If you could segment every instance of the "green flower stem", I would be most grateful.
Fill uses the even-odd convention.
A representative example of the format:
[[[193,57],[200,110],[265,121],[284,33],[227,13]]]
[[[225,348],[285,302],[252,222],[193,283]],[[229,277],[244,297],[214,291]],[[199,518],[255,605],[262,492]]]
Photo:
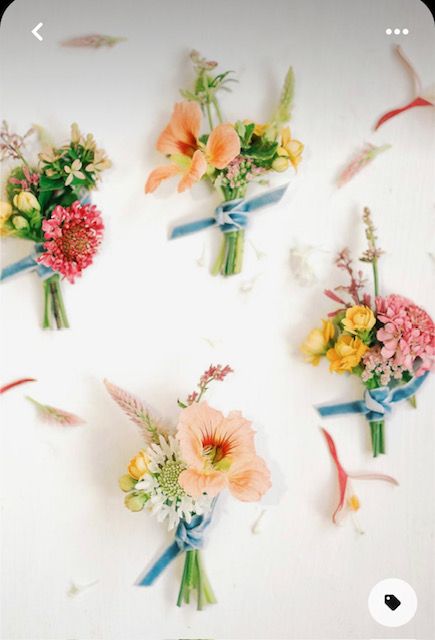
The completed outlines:
[[[221,112],[218,101],[214,95],[212,99],[212,100],[216,113],[219,123],[222,123],[223,121],[222,113]]]
[[[51,301],[50,286],[46,279],[43,283],[44,293],[44,310],[43,325],[43,329],[51,329],[51,313],[52,315]]]
[[[370,425],[372,446],[373,456],[376,457],[380,454],[385,454],[384,425],[384,420],[379,421],[370,421]]]
[[[374,294],[376,298],[379,294],[379,284],[378,265],[378,261],[376,257],[373,258],[372,264],[374,283]]]
[[[211,111],[210,102],[209,98],[207,98],[206,107],[207,116],[210,130],[210,133],[213,129],[213,123]]]
[[[234,270],[234,274],[240,273],[242,269],[244,253],[244,245],[245,233],[243,229],[241,229],[235,233],[237,233],[236,246],[236,252]]]
[[[217,257],[211,271],[212,275],[216,276],[223,271],[224,264],[225,260],[226,250],[226,239],[224,233],[221,242],[221,246]]]
[[[44,311],[43,328],[51,328],[51,314],[55,318],[57,329],[68,328],[69,326],[68,320],[63,300],[60,282],[60,278],[59,274],[55,274],[44,281],[44,290],[45,296]]]
[[[201,553],[199,550],[190,550],[186,552],[183,571],[180,588],[177,601],[177,606],[181,607],[183,603],[190,604],[190,590],[196,591],[197,595],[197,606],[198,610],[203,610],[206,605],[216,603],[217,601],[210,584],[202,562]]]
[[[226,259],[224,267],[224,275],[228,276],[234,274],[234,270],[236,261],[237,243],[237,231],[232,231],[225,234],[226,242]]]

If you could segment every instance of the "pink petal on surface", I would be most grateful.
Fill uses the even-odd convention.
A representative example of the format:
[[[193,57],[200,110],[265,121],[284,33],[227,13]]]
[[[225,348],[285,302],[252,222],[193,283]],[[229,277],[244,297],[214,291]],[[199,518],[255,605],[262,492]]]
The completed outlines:
[[[83,419],[76,415],[53,406],[41,404],[29,396],[25,396],[36,408],[41,418],[46,421],[58,424],[62,426],[77,426],[86,423]]]
[[[387,482],[397,486],[399,486],[399,482],[391,476],[383,474],[375,473],[356,473],[354,474],[348,474],[348,477],[353,479],[368,480],[378,480]]]
[[[334,441],[329,433],[322,427],[322,431],[324,435],[332,458],[335,464],[337,471],[339,485],[339,489],[340,495],[339,502],[337,507],[333,514],[332,519],[335,524],[337,521],[336,516],[342,509],[344,505],[345,500],[345,496],[348,478],[348,474],[346,472],[343,468],[339,460],[336,448]]]
[[[15,387],[25,383],[32,382],[36,382],[36,379],[32,378],[22,378],[6,384],[1,387],[0,388],[0,394],[1,394]]]

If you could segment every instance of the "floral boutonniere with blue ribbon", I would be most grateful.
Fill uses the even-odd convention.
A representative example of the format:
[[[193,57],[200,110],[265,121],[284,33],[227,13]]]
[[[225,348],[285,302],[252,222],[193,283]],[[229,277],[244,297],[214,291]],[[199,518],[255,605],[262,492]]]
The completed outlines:
[[[208,181],[219,193],[224,203],[217,207],[213,216],[188,224],[176,226],[171,233],[171,238],[177,238],[210,227],[217,227],[223,234],[221,247],[211,273],[227,276],[240,273],[242,269],[245,231],[253,212],[280,201],[286,190],[287,185],[266,191],[257,196],[246,198],[247,187],[252,181],[263,183],[270,172],[284,172],[291,166],[295,171],[302,157],[303,145],[299,140],[293,139],[288,126],[294,91],[294,75],[291,67],[286,76],[279,104],[269,121],[261,124],[248,119],[231,122],[224,121],[218,99],[219,90],[228,90],[228,84],[235,81],[230,71],[215,73],[216,62],[204,59],[195,50],[191,54],[196,76],[193,89],[180,91],[185,101],[176,103],[170,121],[157,140],[156,149],[169,158],[169,163],[158,167],[151,172],[145,186],[145,193],[153,193],[164,179],[179,176],[178,193],[190,188],[201,179]],[[202,133],[202,116],[207,118],[208,132]]]
[[[177,556],[184,555],[184,567],[176,606],[188,603],[195,593],[199,611],[209,604],[217,603],[204,567],[201,550],[205,542],[205,536],[212,522],[215,506],[220,494],[227,489],[236,499],[245,502],[257,502],[271,487],[270,473],[263,459],[257,455],[251,423],[237,410],[225,416],[202,400],[212,381],[222,381],[232,371],[229,366],[213,365],[201,376],[196,390],[191,393],[185,402],[177,401],[181,411],[176,427],[172,427],[155,418],[144,404],[128,393],[106,381],[106,387],[112,398],[140,429],[145,440],[144,446],[128,465],[128,473],[120,478],[120,488],[126,493],[125,506],[134,513],[144,510],[156,516],[158,521],[167,523],[168,530],[174,532],[174,537],[165,550],[137,579],[136,586],[151,586]]]
[[[321,417],[326,417],[347,414],[359,414],[365,417],[370,426],[373,456],[385,453],[385,421],[397,405],[406,400],[412,407],[416,408],[416,394],[428,377],[435,360],[435,325],[428,313],[408,299],[396,294],[385,296],[379,294],[378,262],[382,252],[376,245],[377,237],[369,209],[365,208],[363,218],[365,224],[368,247],[361,257],[360,261],[372,264],[374,297],[364,292],[365,284],[362,271],[355,272],[348,248],[341,251],[336,260],[337,266],[347,274],[351,282],[324,293],[341,307],[331,313],[322,322],[322,326],[311,331],[302,345],[301,349],[307,361],[316,366],[324,356],[328,359],[331,372],[352,374],[359,377],[364,386],[362,398],[355,401],[315,406]]]
[[[44,307],[43,328],[52,328],[53,318],[58,329],[69,327],[60,284],[62,277],[72,283],[91,264],[101,242],[104,228],[101,213],[90,203],[89,192],[96,188],[101,172],[111,165],[103,150],[98,149],[92,135],[82,136],[76,124],[71,126],[71,140],[63,146],[57,147],[49,140],[46,132],[39,128],[33,127],[23,136],[11,132],[5,121],[0,131],[0,160],[12,163],[3,189],[7,199],[0,201],[0,234],[33,242],[33,249],[28,256],[2,269],[0,273],[0,281],[4,282],[15,276],[31,271],[36,273],[42,281],[44,290]],[[42,149],[34,163],[30,158],[28,149],[30,138],[37,133]]]

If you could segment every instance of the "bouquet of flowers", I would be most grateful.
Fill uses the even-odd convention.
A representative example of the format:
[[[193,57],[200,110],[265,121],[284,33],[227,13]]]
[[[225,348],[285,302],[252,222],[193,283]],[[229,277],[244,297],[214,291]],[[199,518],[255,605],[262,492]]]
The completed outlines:
[[[101,172],[112,165],[102,149],[98,149],[91,133],[83,137],[76,123],[71,126],[71,140],[62,146],[47,143],[40,153],[38,163],[33,163],[27,158],[26,150],[27,140],[36,129],[31,129],[23,136],[11,132],[5,121],[0,131],[0,160],[13,160],[13,166],[7,174],[4,186],[5,200],[1,200],[0,235],[20,238],[34,243],[34,249],[31,255],[3,269],[0,275],[0,280],[4,281],[17,274],[35,270],[43,282],[45,304],[44,309],[43,328],[51,328],[53,316],[58,329],[69,327],[60,285],[61,276],[73,283],[83,270],[91,264],[101,242],[104,228],[101,214],[89,200],[89,192],[97,187]],[[40,131],[40,139],[46,139],[48,134]]]
[[[348,249],[341,251],[336,261],[337,266],[346,272],[351,281],[349,285],[336,287],[334,291],[326,290],[325,294],[341,306],[322,321],[322,327],[312,330],[301,347],[307,361],[316,366],[325,355],[331,372],[352,374],[359,377],[365,388],[363,400],[316,407],[322,417],[352,413],[364,414],[370,426],[373,456],[385,453],[384,423],[395,403],[407,399],[412,406],[416,406],[415,394],[429,374],[435,359],[435,326],[430,316],[410,300],[396,294],[385,296],[379,295],[378,273],[378,261],[382,253],[376,243],[377,238],[369,209],[365,208],[363,217],[368,245],[360,260],[372,265],[374,284],[374,301],[364,289],[365,285],[362,271],[355,273]]]
[[[211,522],[215,505],[221,492],[227,489],[236,499],[247,502],[258,501],[271,486],[270,474],[263,459],[256,454],[253,428],[239,411],[231,411],[227,417],[202,400],[211,382],[221,381],[232,371],[230,367],[217,365],[209,368],[200,378],[198,390],[190,394],[185,402],[178,401],[181,411],[177,425],[174,429],[154,417],[145,405],[126,392],[106,381],[106,386],[111,396],[123,410],[140,428],[146,444],[128,464],[128,473],[120,478],[120,488],[127,493],[124,504],[132,511],[137,512],[145,509],[161,522],[166,521],[169,530],[175,531],[174,541],[146,573],[141,575],[136,584],[149,587],[173,559],[184,553],[185,559],[177,606],[190,602],[191,591],[196,591],[198,610],[216,601],[204,568],[200,549],[203,545],[205,531]]]
[[[235,81],[231,71],[215,74],[216,62],[206,60],[193,50],[191,56],[196,76],[193,89],[180,91],[185,100],[175,105],[170,121],[157,140],[156,149],[167,156],[170,162],[153,170],[146,181],[145,193],[153,193],[163,180],[175,176],[179,177],[178,192],[186,191],[202,178],[218,191],[223,202],[216,210],[212,217],[176,227],[170,237],[175,238],[216,225],[223,233],[221,249],[212,269],[214,275],[221,274],[226,276],[239,273],[242,269],[245,229],[248,223],[249,213],[279,201],[285,193],[286,185],[250,198],[245,198],[249,183],[253,181],[263,182],[267,173],[286,171],[291,165],[295,170],[301,160],[303,144],[292,137],[288,126],[294,91],[294,75],[291,67],[286,76],[279,105],[268,122],[260,124],[249,119],[239,120],[234,123],[224,122],[217,96],[221,90],[228,90],[229,83]],[[202,132],[202,115],[206,116],[208,131]]]

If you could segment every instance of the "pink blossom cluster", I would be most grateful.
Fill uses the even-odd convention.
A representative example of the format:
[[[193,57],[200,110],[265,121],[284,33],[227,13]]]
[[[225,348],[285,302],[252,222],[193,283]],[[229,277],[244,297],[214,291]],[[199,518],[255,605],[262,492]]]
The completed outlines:
[[[376,345],[367,352],[363,357],[362,361],[364,366],[364,370],[361,376],[364,383],[371,379],[376,375],[379,379],[382,385],[387,386],[391,380],[401,380],[404,372],[406,370],[402,365],[397,365],[391,360],[386,360],[382,355],[380,345]]]
[[[429,315],[422,309],[409,300],[401,296],[393,294],[384,298],[377,296],[376,301],[377,320],[383,324],[377,331],[377,338],[381,344],[381,355],[384,360],[389,362],[390,366],[402,368],[413,373],[417,366],[416,377],[421,375],[432,368],[435,357],[435,325]]]
[[[258,166],[251,160],[239,155],[232,161],[228,165],[225,172],[225,183],[227,183],[230,188],[235,189],[244,185],[251,180],[265,172],[264,169]]]
[[[63,275],[73,284],[75,277],[80,276],[82,271],[91,264],[101,242],[104,228],[101,214],[93,204],[81,204],[79,200],[68,207],[56,206],[50,218],[43,221],[42,226],[45,238],[44,249],[45,251],[39,259],[39,262]]]
[[[197,391],[193,391],[187,398],[187,404],[191,405],[199,399],[207,388],[208,384],[213,381],[223,381],[228,374],[233,372],[233,369],[228,365],[224,366],[217,364],[219,365],[211,365],[202,375],[198,383],[199,393]]]

